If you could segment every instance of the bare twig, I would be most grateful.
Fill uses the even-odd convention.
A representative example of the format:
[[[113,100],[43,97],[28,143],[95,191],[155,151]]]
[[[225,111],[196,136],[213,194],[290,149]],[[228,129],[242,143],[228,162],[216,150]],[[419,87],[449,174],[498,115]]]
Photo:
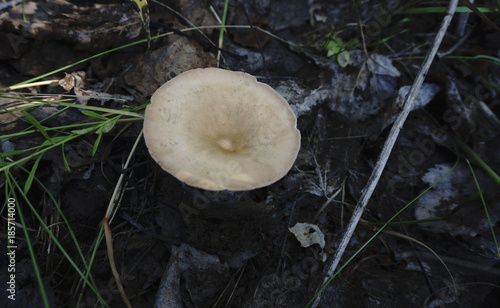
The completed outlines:
[[[108,256],[110,262],[110,266],[117,285],[119,291],[125,304],[128,308],[132,307],[126,295],[122,284],[114,261],[114,257],[112,239],[111,230],[108,223],[107,218],[104,219],[105,233],[106,242],[107,246]]]
[[[113,271],[117,285],[119,289],[123,299],[127,307],[131,307],[121,285],[116,267],[114,264],[113,249],[112,242],[110,225],[117,210],[117,205],[118,207],[124,177],[124,173],[122,173],[119,178],[116,184],[105,215],[103,222],[107,247],[110,266],[115,268]],[[122,168],[123,170],[127,169],[138,145],[138,144],[142,137],[143,132],[142,129],[137,138],[125,163]],[[94,245],[91,246],[90,252],[95,246],[99,246],[103,237],[101,236],[96,239]],[[88,275],[87,271],[85,275]]]
[[[437,51],[448,28],[454,13],[457,6],[458,0],[451,0],[439,30],[435,37],[432,47],[427,54],[411,88],[405,100],[402,112],[398,116],[388,136],[378,160],[359,201],[354,210],[353,214],[345,232],[339,244],[333,260],[331,260],[324,277],[322,283],[319,287],[311,307],[316,308],[319,304],[321,297],[321,292],[327,285],[333,276],[342,256],[366,207],[378,182],[402,127],[409,113],[421,87],[432,62],[436,55]]]
[[[105,217],[110,224],[113,219],[114,215],[116,212],[117,201],[119,200],[121,191],[122,189],[122,185],[124,177],[124,173],[121,173],[117,182],[108,206]],[[124,170],[127,169],[134,154],[139,142],[141,139],[143,133],[142,129],[138,136],[124,165],[122,169]]]

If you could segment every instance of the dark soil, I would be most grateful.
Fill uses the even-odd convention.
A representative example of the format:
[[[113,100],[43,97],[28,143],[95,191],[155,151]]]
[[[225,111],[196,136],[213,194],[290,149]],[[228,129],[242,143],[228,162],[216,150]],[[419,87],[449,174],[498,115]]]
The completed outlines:
[[[279,0],[242,5],[230,0],[228,25],[253,25],[267,31],[230,28],[224,38],[221,66],[231,70],[248,72],[283,94],[297,115],[303,143],[294,166],[284,178],[270,186],[246,192],[210,192],[188,187],[161,169],[151,158],[142,137],[127,169],[123,167],[143,126],[140,121],[121,123],[105,134],[93,155],[97,134],[90,133],[45,153],[37,165],[33,159],[8,170],[22,189],[29,179],[27,172],[36,166],[36,176],[25,201],[18,190],[10,191],[5,171],[0,177],[3,192],[1,240],[1,282],[8,282],[8,200],[16,193],[15,302],[7,297],[12,294],[4,288],[0,291],[0,307],[43,307],[43,301],[20,218],[22,210],[24,223],[51,307],[91,307],[102,305],[74,268],[69,258],[84,272],[82,260],[62,216],[64,215],[87,261],[94,257],[90,275],[104,301],[111,307],[125,307],[110,266],[105,240],[99,241],[99,232],[119,176],[123,175],[123,189],[111,226],[115,264],[126,294],[133,307],[237,307],[305,307],[317,291],[326,265],[335,252],[339,240],[381,151],[387,135],[441,22],[443,14],[401,14],[404,7],[397,1],[362,1],[355,7],[351,1]],[[456,14],[439,52],[450,52],[435,59],[420,93],[419,102],[407,120],[375,192],[341,262],[342,267],[384,223],[457,164],[446,178],[409,206],[383,232],[362,249],[324,289],[320,307],[498,307],[500,303],[500,262],[493,234],[500,235],[500,188],[482,167],[453,140],[463,140],[496,174],[500,174],[500,73],[499,66],[500,34],[476,14],[468,14],[463,34],[459,31],[461,14]],[[151,36],[169,32],[173,34],[108,53],[47,76],[43,80],[64,79],[71,84],[67,88],[54,84],[7,91],[0,99],[3,111],[21,102],[13,97],[23,94],[36,99],[77,97],[78,103],[115,109],[144,105],[158,87],[181,72],[196,68],[217,66],[218,29],[178,32],[186,28],[219,24],[208,7],[222,15],[224,1],[167,0],[162,4],[149,0]],[[21,1],[0,2],[0,89],[75,63],[87,57],[146,38],[137,9],[131,1],[25,1],[23,21]],[[42,144],[47,139],[40,133],[8,138],[2,137],[30,127],[21,111],[2,112],[0,128],[2,151],[24,150]],[[46,129],[92,120],[77,109],[48,104],[28,110]],[[344,69],[334,56],[328,58],[322,46],[331,31],[345,42],[355,38],[362,43],[358,22],[363,22],[366,50],[360,45],[347,46],[351,59]],[[289,230],[297,223],[314,223],[325,237],[325,246],[314,245],[304,248]],[[68,254],[64,254],[38,220],[35,210]],[[2,167],[33,152],[28,152],[2,158]],[[499,14],[486,14],[498,26]],[[470,162],[481,191],[480,195],[466,157]],[[425,224],[414,220],[442,218]]]

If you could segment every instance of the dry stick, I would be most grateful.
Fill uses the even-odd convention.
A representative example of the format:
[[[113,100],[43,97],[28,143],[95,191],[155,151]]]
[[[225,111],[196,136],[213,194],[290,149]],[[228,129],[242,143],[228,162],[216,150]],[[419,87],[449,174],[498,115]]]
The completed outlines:
[[[119,194],[121,190],[124,177],[124,171],[120,175],[118,180],[116,184],[105,215],[105,218],[111,223],[116,212],[116,206],[119,199]],[[141,130],[136,140],[122,169],[125,170],[127,169],[134,154],[134,153],[143,134],[143,130]]]
[[[119,193],[121,190],[124,176],[124,172],[122,172],[118,180],[116,185],[107,210],[103,223],[104,223],[106,244],[108,253],[108,257],[114,278],[120,293],[124,302],[128,308],[131,308],[131,305],[125,292],[118,273],[115,263],[114,258],[112,238],[111,231],[109,224],[112,220],[117,210],[116,206],[120,198]],[[144,130],[141,130],[134,144],[123,168],[124,171],[128,166],[142,136]],[[100,238],[97,244],[99,244]]]
[[[112,239],[111,229],[110,229],[107,218],[105,216],[104,222],[105,232],[105,236],[107,247],[108,257],[110,262],[110,266],[114,277],[118,288],[124,302],[128,308],[132,307],[125,292],[122,284],[114,261],[114,257]]]
[[[105,230],[105,234],[106,242],[108,253],[109,262],[118,287],[124,301],[129,308],[130,304],[121,284],[118,272],[116,270],[114,259],[111,232],[109,224],[113,219],[114,215],[117,210],[116,206],[119,199],[120,198],[119,193],[122,188],[122,184],[124,177],[124,172],[122,172],[116,184],[105,215],[103,222]],[[126,170],[128,167],[136,149],[140,140],[141,140],[143,133],[142,129],[137,138],[122,169]],[[96,241],[93,247],[99,246],[102,239],[100,236]]]
[[[450,0],[449,5],[439,31],[436,36],[432,46],[425,58],[412,86],[405,100],[402,112],[398,116],[394,123],[377,162],[360,199],[355,208],[351,219],[337,249],[334,258],[329,265],[322,283],[318,289],[321,290],[327,285],[333,275],[361,217],[379,180],[385,166],[398,136],[418,94],[427,73],[440,45],[450,23],[457,6],[458,0]],[[321,291],[315,299],[311,307],[316,308],[319,304],[321,297]]]

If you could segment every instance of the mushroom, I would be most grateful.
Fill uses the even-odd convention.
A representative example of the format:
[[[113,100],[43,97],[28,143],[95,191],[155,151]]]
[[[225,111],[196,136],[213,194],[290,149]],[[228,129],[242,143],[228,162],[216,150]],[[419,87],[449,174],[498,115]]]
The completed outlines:
[[[188,70],[172,79],[157,89],[151,98],[151,104],[146,108],[144,124],[144,134],[146,145],[152,157],[163,169],[188,185],[208,190],[222,190],[239,191],[255,189],[269,185],[281,179],[292,167],[300,147],[300,133],[296,127],[297,119],[286,100],[267,84],[257,82],[256,78],[246,73],[214,68]]]

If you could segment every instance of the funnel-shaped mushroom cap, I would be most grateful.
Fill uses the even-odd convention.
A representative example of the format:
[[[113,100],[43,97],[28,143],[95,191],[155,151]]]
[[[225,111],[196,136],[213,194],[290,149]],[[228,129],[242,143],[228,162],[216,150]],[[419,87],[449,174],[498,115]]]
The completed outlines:
[[[285,99],[268,85],[257,82],[255,77],[245,73],[213,68],[189,70],[170,80],[159,88],[152,96],[151,103],[146,110],[144,125],[145,141],[151,155],[163,169],[189,185],[208,190],[226,190],[237,191],[254,189],[274,183],[285,175],[294,163],[300,147],[300,133],[296,127],[296,117]]]

